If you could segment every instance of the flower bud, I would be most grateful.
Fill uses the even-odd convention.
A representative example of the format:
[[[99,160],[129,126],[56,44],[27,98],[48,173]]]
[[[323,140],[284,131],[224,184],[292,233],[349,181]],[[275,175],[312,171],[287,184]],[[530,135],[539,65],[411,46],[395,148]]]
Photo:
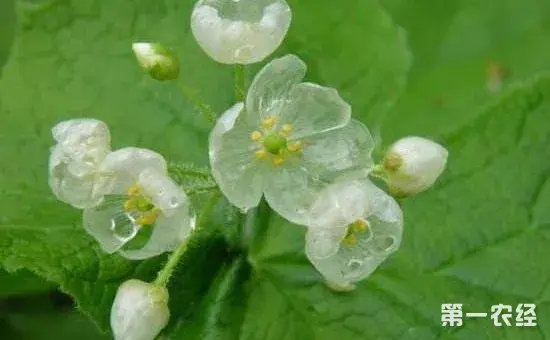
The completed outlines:
[[[448,155],[448,151],[442,146],[430,140],[420,137],[404,137],[393,144],[385,155],[383,163],[391,193],[397,196],[405,196],[414,195],[429,188],[436,180],[443,171],[445,167]]]
[[[115,340],[153,340],[168,323],[170,312],[167,305],[169,297],[168,292],[166,288],[149,283],[134,279],[132,279],[123,283],[118,290],[111,311],[110,321]]]
[[[179,74],[179,62],[175,54],[174,54],[168,49],[157,43],[151,43],[139,42],[133,44],[132,47],[134,53],[141,67],[148,72],[151,77],[157,80],[162,81],[173,80],[177,78]]]

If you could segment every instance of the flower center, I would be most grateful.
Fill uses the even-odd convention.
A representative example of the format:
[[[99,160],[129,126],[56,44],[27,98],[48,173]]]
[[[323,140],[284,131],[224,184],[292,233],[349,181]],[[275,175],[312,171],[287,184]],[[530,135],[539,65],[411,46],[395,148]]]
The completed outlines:
[[[135,222],[140,225],[145,226],[150,226],[154,224],[156,220],[160,215],[161,211],[152,204],[151,200],[147,197],[141,194],[141,190],[140,185],[136,184],[129,188],[127,193],[129,197],[124,203],[124,210],[127,212],[131,212],[135,213],[139,216]]]
[[[301,152],[303,147],[302,142],[298,141],[289,142],[288,139],[293,130],[293,126],[289,124],[284,124],[278,130],[276,127],[277,117],[273,116],[268,116],[262,120],[261,129],[253,132],[250,137],[254,142],[257,142],[260,148],[255,151],[256,158],[261,159],[270,159],[273,165],[278,166],[284,163],[286,158],[288,158],[290,154]]]
[[[274,133],[270,133],[265,137],[263,141],[263,145],[268,152],[273,155],[277,155],[281,153],[281,151],[287,148],[287,139],[279,134]]]
[[[365,232],[368,228],[369,227],[368,223],[364,220],[359,219],[349,225],[348,226],[346,235],[342,242],[347,245],[349,246],[353,246],[357,245],[358,241],[356,234],[359,234]]]

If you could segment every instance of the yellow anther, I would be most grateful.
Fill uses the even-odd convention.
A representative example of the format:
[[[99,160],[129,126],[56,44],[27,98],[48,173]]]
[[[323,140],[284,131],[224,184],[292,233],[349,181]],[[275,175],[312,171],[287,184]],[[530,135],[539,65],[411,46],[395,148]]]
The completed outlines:
[[[274,125],[276,122],[276,117],[272,116],[270,116],[268,117],[263,119],[262,122],[262,127],[266,129],[272,129]]]
[[[140,188],[139,184],[135,184],[128,189],[127,193],[130,197],[131,196],[138,194],[140,192]]]
[[[290,124],[284,124],[282,127],[282,132],[287,133],[285,134],[290,134],[292,132],[293,128],[294,127]]]
[[[252,132],[250,139],[254,141],[259,141],[262,137],[262,133],[258,131],[253,131],[255,132]]]
[[[143,215],[136,220],[136,223],[143,226],[144,225],[150,225],[154,224],[157,218],[158,218],[160,214],[160,210],[159,209],[155,209],[153,210],[148,212],[143,214]]]
[[[255,153],[256,158],[261,159],[266,157],[267,155],[267,151],[264,149],[259,149],[261,150],[257,150]]]
[[[355,246],[358,242],[357,237],[355,235],[351,234],[348,234],[343,240],[344,243],[349,246]]]
[[[133,210],[137,207],[136,200],[133,198],[131,198],[124,202],[124,210],[128,212]]]
[[[275,156],[274,158],[273,156],[272,162],[274,166],[278,166],[284,163],[284,158],[281,156]]]
[[[368,223],[362,220],[358,220],[353,223],[353,230],[357,232],[361,232],[365,231],[368,227]]]
[[[302,147],[302,142],[298,141],[297,141],[294,142],[289,144],[287,148],[288,148],[288,151],[292,152],[296,152],[301,151]]]

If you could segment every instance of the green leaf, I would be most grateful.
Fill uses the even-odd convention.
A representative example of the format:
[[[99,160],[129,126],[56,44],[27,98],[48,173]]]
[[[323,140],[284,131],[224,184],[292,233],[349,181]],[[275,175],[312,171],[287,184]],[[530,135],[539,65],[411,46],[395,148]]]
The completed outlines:
[[[45,292],[53,290],[55,288],[55,284],[48,282],[26,270],[22,270],[15,273],[9,273],[0,269],[0,298]]]
[[[436,188],[404,203],[406,229],[402,249],[350,295],[330,292],[303,255],[304,229],[287,223],[264,206],[244,220],[222,204],[203,232],[196,234],[169,285],[172,318],[162,338],[247,339],[541,339],[550,335],[548,273],[550,213],[548,127],[550,81],[546,75],[516,86],[510,85],[550,66],[545,19],[550,6],[542,0],[495,2],[491,0],[442,2],[387,0],[382,3],[408,32],[397,27],[377,3],[369,1],[290,0],[294,18],[289,35],[277,54],[296,53],[308,63],[308,80],[338,88],[353,106],[354,116],[366,122],[379,138],[382,130],[385,145],[407,133],[436,138],[450,149],[449,168]],[[0,81],[0,143],[4,162],[0,168],[0,264],[9,271],[25,269],[61,286],[100,327],[107,330],[109,311],[117,286],[129,277],[152,281],[166,257],[136,263],[102,253],[94,241],[79,227],[80,213],[56,201],[47,188],[47,161],[51,126],[62,119],[86,116],[102,119],[111,126],[114,147],[137,146],[155,149],[172,161],[206,165],[208,125],[179,91],[183,85],[197,90],[218,114],[234,103],[231,68],[210,61],[193,40],[188,27],[192,1],[52,0],[41,2],[19,2],[16,36]],[[447,302],[463,303],[465,311],[488,312],[491,304],[538,303],[539,328],[494,328],[489,319],[466,320],[463,328],[452,329],[440,327],[440,304]],[[159,84],[145,76],[133,58],[130,46],[136,40],[159,41],[174,49],[183,63],[180,84]],[[486,67],[492,61],[508,70],[502,95],[486,93]],[[200,173],[192,181],[182,167],[171,173],[193,189],[211,181]],[[404,37],[409,37],[415,58],[406,91],[389,115],[385,113],[403,90],[411,58]],[[248,81],[261,65],[247,69]],[[199,194],[194,200],[199,206],[206,201]]]

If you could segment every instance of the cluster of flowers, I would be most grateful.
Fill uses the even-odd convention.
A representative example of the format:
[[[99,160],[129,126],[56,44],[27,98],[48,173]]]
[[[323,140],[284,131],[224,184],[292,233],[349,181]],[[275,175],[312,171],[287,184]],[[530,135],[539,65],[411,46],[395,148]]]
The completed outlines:
[[[353,290],[354,283],[367,277],[400,245],[403,229],[403,216],[398,202],[368,179],[371,174],[386,181],[393,196],[413,195],[430,187],[442,172],[446,164],[447,152],[442,146],[421,137],[405,137],[392,145],[379,165],[375,165],[371,155],[375,145],[366,125],[351,118],[351,108],[334,89],[303,81],[306,73],[306,64],[293,54],[269,62],[255,77],[243,101],[235,104],[218,118],[209,138],[209,155],[212,174],[224,196],[243,212],[257,206],[263,197],[274,211],[293,223],[307,227],[306,256],[333,289]],[[84,210],[83,225],[107,253],[118,252],[129,259],[143,259],[173,250],[188,238],[195,226],[195,217],[187,196],[168,176],[166,162],[159,154],[146,149],[128,148],[110,151],[110,132],[104,123],[89,118],[60,122],[52,131],[57,144],[52,150],[50,158],[50,187],[59,199]],[[282,41],[290,25],[291,12],[285,0],[200,0],[193,10],[191,24],[193,33],[202,49],[216,61],[228,64],[246,64],[261,61],[273,52]],[[131,279],[121,286],[113,306],[111,321],[116,339],[153,339],[168,322],[168,293],[164,287]],[[139,63],[154,78],[160,80],[176,79],[180,65],[172,53],[158,44],[137,43],[132,46]]]

